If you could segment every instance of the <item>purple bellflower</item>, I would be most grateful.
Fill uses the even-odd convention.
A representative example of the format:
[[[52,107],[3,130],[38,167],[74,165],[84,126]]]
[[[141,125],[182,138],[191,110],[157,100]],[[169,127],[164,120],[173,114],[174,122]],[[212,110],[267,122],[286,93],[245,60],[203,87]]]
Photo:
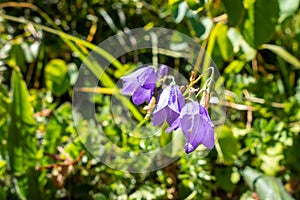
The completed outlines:
[[[160,65],[158,69],[158,78],[161,79],[165,77],[166,75],[167,77],[168,70],[168,66],[164,65]]]
[[[174,85],[173,86],[169,86],[164,89],[163,90],[159,97],[159,99],[156,107],[154,111],[153,112],[153,117],[152,122],[154,126],[160,125],[161,124],[166,120],[169,125],[170,125],[179,117],[181,110],[185,104],[185,102],[182,93],[179,88],[178,86]]]
[[[192,152],[201,144],[202,144],[209,149],[212,149],[214,146],[214,127],[206,109],[195,101],[193,101],[186,104],[182,109],[180,115],[166,131],[169,132],[180,127],[182,130],[186,138],[185,151],[188,154]]]
[[[150,102],[156,83],[156,73],[154,68],[149,66],[147,66],[139,69],[130,74],[126,76],[123,76],[121,79],[123,82],[122,94],[127,95],[132,95],[132,100],[134,104],[139,105],[143,103],[147,100]]]

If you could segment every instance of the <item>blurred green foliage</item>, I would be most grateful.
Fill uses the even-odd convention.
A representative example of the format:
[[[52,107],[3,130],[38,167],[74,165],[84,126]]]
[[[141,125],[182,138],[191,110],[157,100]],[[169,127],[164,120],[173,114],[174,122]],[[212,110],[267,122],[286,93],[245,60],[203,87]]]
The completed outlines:
[[[300,199],[300,134],[300,19],[299,0],[176,0],[162,1],[124,0],[120,1],[112,0],[79,0],[11,2],[5,0],[0,3],[0,178],[0,199],[172,199],[253,199],[256,195],[263,199]],[[177,161],[163,169],[148,173],[134,174],[114,170],[106,166],[88,154],[77,135],[72,116],[72,87],[75,83],[80,65],[91,49],[111,35],[134,28],[155,26],[173,29],[188,35],[200,44],[213,59],[222,75],[226,92],[226,99],[222,102],[226,107],[227,119],[220,135],[215,148],[206,157],[197,151],[189,155],[184,155]],[[124,148],[135,147],[137,142],[126,135],[116,126],[109,111],[110,94],[104,94],[95,96],[98,112],[97,119],[106,124],[108,137]],[[137,61],[151,62],[151,54],[146,53],[137,56],[133,52],[120,57],[116,63],[108,69],[100,81],[102,86],[109,87],[125,73],[136,67]],[[167,64],[188,75],[192,69],[180,59],[160,57]],[[87,64],[92,72],[100,73],[102,67],[92,62]],[[134,151],[151,149],[151,143],[145,143]],[[145,114],[133,109],[136,114],[136,120]]]

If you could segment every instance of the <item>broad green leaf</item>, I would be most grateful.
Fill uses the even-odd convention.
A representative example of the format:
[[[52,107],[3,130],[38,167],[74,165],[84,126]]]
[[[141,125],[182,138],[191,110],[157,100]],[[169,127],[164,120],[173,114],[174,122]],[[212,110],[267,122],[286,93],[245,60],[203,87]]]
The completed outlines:
[[[222,126],[222,131],[219,130],[215,130],[215,132],[221,132],[218,139],[218,144],[217,142],[216,147],[218,154],[218,158],[220,161],[221,162],[225,164],[231,164],[237,159],[237,155],[239,150],[239,147],[237,139],[234,136],[232,131],[229,127],[225,126],[223,128]],[[215,129],[219,129],[221,127],[219,127]]]
[[[249,167],[246,167],[243,171],[243,176],[245,181],[252,191],[256,192],[260,198],[262,200],[271,200],[278,199],[291,200],[293,199],[285,190],[282,184],[279,180],[274,177],[265,175]]]
[[[267,49],[271,51],[279,56],[289,63],[296,67],[296,68],[300,69],[300,61],[286,50],[283,47],[271,44],[264,44],[260,46],[263,49]]]
[[[228,17],[229,22],[233,25],[236,26],[237,26],[241,23],[242,23],[245,13],[245,9],[243,5],[243,1],[241,0],[224,0],[222,1],[225,7]]]
[[[28,100],[29,96],[26,85],[20,74],[16,72],[13,72],[12,79],[12,101],[10,111],[10,118],[8,133],[8,146],[10,161],[10,166],[12,171],[21,173],[25,172],[27,168],[31,166],[35,166],[36,152],[36,136],[35,138],[36,130],[36,122],[33,115],[33,108]]]
[[[45,73],[46,85],[47,87],[54,95],[59,96],[60,96],[66,92],[70,85],[70,79],[67,72],[67,65],[64,60],[58,59],[53,59],[46,65],[45,69]]]
[[[2,200],[7,199],[7,189],[4,187],[0,187],[0,199],[4,199]]]
[[[260,45],[269,41],[271,37],[275,30],[275,26],[277,25],[277,21],[279,16],[279,6],[277,0],[258,0],[253,3],[249,3],[247,11],[247,16],[242,26],[242,33],[245,39],[252,47],[256,48]]]
[[[29,101],[29,96],[25,82],[22,78],[21,74],[15,71],[14,71],[12,75],[12,101],[9,114],[11,118],[10,117],[8,132],[8,138],[7,143],[8,147],[9,163],[11,171],[16,178],[16,181],[14,182],[15,188],[19,188],[16,191],[20,199],[25,199],[26,194],[28,194],[27,190],[28,188],[28,181],[33,177],[26,177],[26,173],[29,168],[35,167],[36,163],[37,144],[36,137],[36,122],[33,115],[33,108]]]
[[[36,169],[32,167],[30,167],[27,171],[28,182],[26,183],[28,187],[27,195],[26,195],[28,200],[35,199],[41,199],[42,195],[41,194],[41,190],[39,188],[41,187],[41,183],[39,181],[39,177],[41,173],[41,171],[34,170]],[[45,176],[44,178],[46,178]]]
[[[216,185],[220,188],[226,191],[232,192],[234,190],[235,186],[236,185],[231,182],[232,169],[231,167],[227,167],[223,168],[220,167],[216,168],[215,177],[216,175]]]

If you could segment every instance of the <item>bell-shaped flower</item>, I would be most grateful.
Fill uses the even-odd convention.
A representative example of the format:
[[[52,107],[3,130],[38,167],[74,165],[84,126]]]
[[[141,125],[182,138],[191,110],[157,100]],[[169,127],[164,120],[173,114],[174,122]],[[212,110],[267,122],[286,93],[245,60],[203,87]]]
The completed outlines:
[[[190,153],[194,151],[200,144],[202,144],[209,149],[212,149],[214,146],[214,126],[212,123],[208,113],[206,109],[195,101],[193,101],[186,104],[182,109],[180,115],[166,131],[169,132],[180,127],[184,134],[186,138],[185,151],[186,153]]]
[[[158,78],[161,79],[165,77],[166,75],[167,77],[168,70],[168,66],[166,65],[160,65],[158,69]]]
[[[126,76],[121,77],[122,82],[123,80],[122,94],[127,95],[132,95],[132,100],[134,104],[139,105],[143,103],[147,100],[150,102],[156,83],[156,75],[155,70],[153,67],[147,66],[148,67],[143,67]]]
[[[160,94],[158,102],[156,107],[154,111],[153,112],[153,117],[152,121],[154,126],[160,125],[166,120],[169,125],[170,125],[179,117],[181,109],[182,109],[185,104],[185,102],[182,93],[179,88],[179,87],[175,85],[171,85],[163,89],[162,93]]]

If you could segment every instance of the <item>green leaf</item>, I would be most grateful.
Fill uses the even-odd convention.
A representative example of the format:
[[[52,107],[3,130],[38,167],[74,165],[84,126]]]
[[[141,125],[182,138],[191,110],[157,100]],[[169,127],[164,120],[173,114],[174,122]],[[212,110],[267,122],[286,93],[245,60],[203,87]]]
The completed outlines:
[[[235,183],[234,185],[231,181],[232,169],[231,167],[226,167],[224,168],[218,167],[216,170],[215,174],[216,178],[216,185],[222,189],[226,191],[232,192],[235,188]]]
[[[20,199],[25,199],[26,193],[28,186],[27,182],[31,177],[28,179],[26,175],[27,170],[32,167],[35,167],[36,163],[37,144],[36,137],[36,122],[33,115],[33,108],[29,101],[29,95],[26,86],[25,82],[22,78],[20,73],[14,71],[12,75],[12,101],[9,114],[10,114],[11,118],[9,122],[8,134],[8,138],[7,142],[9,159],[10,169],[13,174],[12,174],[15,178],[14,184],[18,195]]]
[[[268,1],[258,0],[248,5],[247,13],[247,17],[242,26],[242,33],[245,39],[252,47],[256,48],[260,45],[269,41],[271,37],[275,30],[275,26],[277,25],[277,20],[279,16],[279,6],[277,0],[270,0]]]
[[[70,135],[66,132],[68,125],[72,119],[71,112],[71,106],[69,103],[65,103],[55,110],[52,117],[47,125],[46,130],[45,140],[44,147],[44,152],[53,154],[57,152],[57,146],[62,145],[62,140],[65,135],[68,139]]]
[[[229,64],[225,69],[224,71],[226,74],[235,73],[239,73],[245,65],[245,62],[239,60],[235,60]]]
[[[205,0],[185,0],[188,6],[191,10],[197,10],[205,5]]]
[[[187,15],[188,21],[189,22],[191,27],[192,27],[192,35],[194,35],[200,38],[206,31],[206,27],[201,23],[199,22],[198,15],[197,15],[193,13],[189,12]]]
[[[11,66],[17,66],[21,67],[22,71],[26,70],[25,69],[25,65],[26,63],[24,53],[20,45],[18,44],[13,44],[11,47],[9,54],[9,59],[8,64]]]
[[[36,122],[33,115],[33,108],[29,101],[29,96],[25,82],[22,78],[20,74],[14,71],[12,77],[12,102],[10,112],[11,120],[10,118],[8,133],[8,146],[10,161],[10,167],[13,172],[25,172],[27,168],[31,166],[35,166],[37,148],[36,147],[36,136],[35,138],[36,130]]]
[[[267,175],[274,175],[278,172],[280,168],[280,164],[279,162],[284,158],[283,151],[283,146],[279,143],[275,143],[277,144],[273,147],[268,147],[265,154],[260,154],[259,157],[262,161],[261,168]]]
[[[224,0],[222,1],[226,10],[228,17],[229,23],[235,26],[237,26],[241,23],[242,23],[245,13],[245,8],[244,8],[242,0]]]
[[[0,130],[5,128],[7,127],[3,124],[6,124],[7,121],[8,111],[7,109],[10,103],[10,100],[8,96],[8,91],[2,86],[4,85],[0,85]],[[1,134],[0,137],[1,139]],[[1,146],[0,148],[1,150]]]
[[[217,42],[222,56],[225,61],[229,61],[233,56],[233,46],[230,41],[228,37],[227,36],[228,26],[222,25],[219,28],[217,38]]]
[[[45,73],[46,85],[47,87],[54,95],[59,96],[60,96],[66,92],[70,85],[70,79],[67,72],[67,65],[64,60],[58,59],[53,59],[46,65],[45,69]]]
[[[218,139],[218,144],[217,142],[216,147],[218,154],[219,161],[225,164],[233,164],[236,159],[237,159],[237,155],[239,150],[239,147],[237,139],[234,136],[232,131],[229,127],[225,126],[223,126],[221,131],[219,130],[215,130],[215,132],[221,132],[221,133]],[[215,129],[219,129],[221,127],[219,127]]]
[[[283,48],[280,46],[275,45],[271,44],[264,44],[260,46],[263,49],[267,49],[271,51],[279,56],[289,63],[296,67],[296,68],[300,69],[300,61],[295,57]]]
[[[286,200],[290,200],[294,199],[284,190],[284,188],[282,184],[279,180],[274,177],[265,175],[249,167],[246,167],[243,171],[243,176],[245,181],[252,191],[256,192],[260,198],[260,199],[265,200],[282,199]]]

